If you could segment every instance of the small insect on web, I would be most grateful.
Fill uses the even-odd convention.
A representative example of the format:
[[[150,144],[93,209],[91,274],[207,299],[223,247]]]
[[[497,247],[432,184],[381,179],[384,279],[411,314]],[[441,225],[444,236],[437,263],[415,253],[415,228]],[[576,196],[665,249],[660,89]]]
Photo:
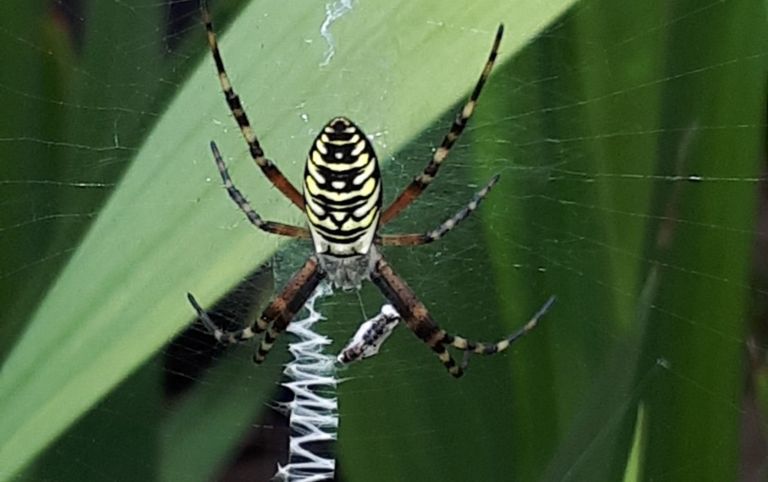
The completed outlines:
[[[494,343],[480,343],[451,334],[440,328],[427,309],[407,284],[395,272],[379,251],[379,246],[418,246],[439,240],[475,211],[500,178],[496,175],[476,193],[466,206],[437,227],[423,233],[409,234],[382,234],[381,229],[418,198],[431,183],[473,114],[482,89],[492,70],[503,34],[503,26],[499,25],[487,60],[473,91],[424,169],[387,207],[383,209],[383,191],[378,160],[369,138],[348,118],[339,116],[332,119],[323,127],[311,146],[306,162],[301,193],[265,154],[226,72],[207,5],[203,0],[201,8],[208,41],[224,96],[247,144],[252,159],[274,186],[306,215],[308,228],[263,220],[232,181],[223,158],[215,143],[211,142],[212,153],[228,195],[255,227],[273,234],[313,241],[314,252],[252,325],[230,332],[218,328],[190,293],[188,298],[199,318],[218,341],[227,344],[239,343],[264,332],[254,357],[257,364],[262,362],[280,335],[322,281],[326,280],[333,286],[346,290],[359,289],[363,281],[370,280],[375,284],[412,332],[432,349],[452,376],[461,377],[469,358],[459,365],[448,350],[449,346],[464,353],[488,355],[504,351],[519,337],[529,332],[537,324],[530,322],[517,332]],[[535,319],[544,314],[554,301],[554,296],[544,304]]]
[[[378,315],[362,323],[353,337],[338,355],[337,361],[342,364],[347,364],[377,355],[382,344],[387,340],[401,320],[400,316],[392,305],[385,304]]]

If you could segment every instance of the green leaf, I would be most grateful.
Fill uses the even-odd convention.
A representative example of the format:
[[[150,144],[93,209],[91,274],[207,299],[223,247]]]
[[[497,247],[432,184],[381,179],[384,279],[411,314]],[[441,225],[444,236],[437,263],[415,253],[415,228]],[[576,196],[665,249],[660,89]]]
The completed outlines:
[[[747,284],[750,280],[756,184],[745,179],[757,178],[764,144],[762,123],[765,99],[765,11],[756,1],[721,5],[716,11],[702,13],[696,22],[682,22],[670,37],[666,51],[675,62],[664,91],[663,126],[674,126],[659,136],[657,175],[668,177],[690,172],[706,180],[702,183],[657,183],[653,193],[653,210],[660,215],[654,224],[654,237],[648,239],[644,253],[659,264],[659,289],[653,305],[664,308],[652,312],[643,349],[644,369],[664,368],[660,380],[645,392],[647,420],[644,479],[653,481],[671,474],[679,480],[734,480],[738,478],[744,378],[745,327],[750,298]],[[669,13],[674,18],[698,6],[694,0],[678,3]],[[703,95],[713,91],[739,94],[732,96]],[[706,44],[693,45],[691,40],[709,38]],[[696,223],[670,222],[669,218],[692,220]],[[737,177],[746,182],[722,182]],[[710,131],[711,126],[727,127]]]

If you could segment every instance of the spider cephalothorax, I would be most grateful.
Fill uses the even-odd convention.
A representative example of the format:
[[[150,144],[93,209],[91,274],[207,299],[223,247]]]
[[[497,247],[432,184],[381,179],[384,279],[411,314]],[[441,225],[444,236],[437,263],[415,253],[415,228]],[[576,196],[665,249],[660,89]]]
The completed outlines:
[[[492,178],[463,209],[431,231],[418,234],[385,235],[379,233],[380,228],[393,219],[428,187],[471,117],[483,86],[492,70],[504,28],[498,28],[489,57],[471,95],[427,165],[386,209],[382,210],[382,185],[378,163],[371,143],[362,131],[345,117],[335,117],[322,128],[310,149],[304,175],[302,195],[265,156],[238,96],[233,89],[220,54],[207,5],[202,1],[202,13],[208,40],[226,101],[248,145],[251,157],[272,183],[294,204],[306,214],[309,229],[262,219],[232,182],[225,163],[215,143],[210,143],[213,155],[227,192],[253,225],[266,232],[313,241],[315,251],[253,324],[237,331],[227,332],[217,327],[191,294],[187,296],[205,326],[222,343],[236,343],[265,332],[253,359],[260,363],[272,347],[277,337],[287,326],[321,281],[326,277],[333,284],[344,289],[354,289],[369,278],[390,302],[409,328],[436,353],[440,360],[453,376],[461,377],[470,353],[488,355],[505,350],[514,340],[530,331],[553,302],[553,297],[518,331],[494,343],[479,343],[449,334],[439,327],[426,308],[380,253],[376,246],[416,246],[436,241],[473,212],[498,180],[498,175]],[[374,323],[372,328],[353,343],[354,353],[339,359],[348,362],[375,351],[389,332]],[[458,366],[447,350],[449,346],[464,352],[464,362]]]

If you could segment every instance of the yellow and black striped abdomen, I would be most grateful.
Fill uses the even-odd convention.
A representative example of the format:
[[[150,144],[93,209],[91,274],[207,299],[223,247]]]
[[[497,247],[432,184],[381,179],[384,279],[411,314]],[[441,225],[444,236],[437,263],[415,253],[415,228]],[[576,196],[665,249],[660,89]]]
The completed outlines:
[[[378,225],[382,202],[382,188],[378,162],[371,144],[363,132],[345,117],[333,118],[321,131],[309,152],[305,170],[303,188],[306,205],[305,209],[317,253],[341,257],[368,254]]]

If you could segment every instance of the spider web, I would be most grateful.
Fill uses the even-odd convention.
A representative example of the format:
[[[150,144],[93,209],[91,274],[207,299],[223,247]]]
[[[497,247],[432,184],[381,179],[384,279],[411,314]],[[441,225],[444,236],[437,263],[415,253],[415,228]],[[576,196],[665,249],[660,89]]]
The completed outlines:
[[[559,299],[539,327],[505,354],[490,358],[474,357],[463,380],[451,380],[429,349],[401,325],[377,356],[341,371],[338,480],[763,480],[766,473],[766,330],[768,263],[768,195],[764,158],[765,6],[757,1],[670,1],[618,7],[606,1],[585,0],[551,23],[512,59],[497,66],[469,126],[433,185],[386,232],[418,232],[432,229],[463,206],[491,175],[501,173],[501,181],[478,211],[438,243],[420,248],[386,250],[384,254],[445,329],[479,340],[494,340],[519,328],[553,293]],[[139,150],[199,62],[208,61],[195,1],[53,1],[0,17],[6,68],[0,75],[0,96],[6,109],[0,129],[2,207],[0,277],[3,306],[0,340],[4,360],[12,353],[42,301],[72,258]],[[287,458],[289,431],[284,418],[269,407],[286,400],[279,371],[289,357],[282,339],[262,368],[251,365],[252,345],[227,349],[217,346],[199,325],[190,325],[62,434],[25,470],[8,478],[15,480],[267,480]],[[187,262],[210,266],[212,285],[235,285],[223,299],[202,299],[216,321],[234,327],[253,317],[311,253],[308,243],[283,243],[266,265],[238,257],[252,272],[241,279],[216,279],[218,255],[232,246],[206,245],[210,255]],[[390,199],[422,168],[447,129],[459,102],[393,152],[390,144],[398,125],[363,126],[382,155],[386,199]],[[322,301],[320,331],[335,341],[328,351],[336,354],[362,321],[376,314],[384,299],[369,282],[359,293],[338,292]],[[367,6],[361,1],[301,4],[318,12],[315,31],[296,33],[307,45],[317,42],[316,70],[333,69],[348,41],[341,26]],[[238,236],[253,230],[220,189],[204,138],[183,140],[201,146],[194,166],[227,217],[198,223],[189,243],[197,243],[210,232]],[[274,204],[261,205],[256,197],[269,189],[251,166],[233,120],[225,114],[208,122],[240,149],[228,151],[235,181],[265,218],[273,219]],[[301,120],[291,143],[307,144],[325,120],[311,115],[313,98],[278,112],[260,112],[257,99],[242,95],[258,134],[280,116]],[[369,70],[343,73],[383,79],[393,89],[366,93],[396,105],[396,79],[410,77],[398,69],[397,56],[372,57]],[[174,186],[165,186],[168,196],[136,199],[157,207],[176,206],[183,217],[195,217],[203,200],[174,196]],[[437,12],[422,27],[461,36],[490,38],[489,31],[446,22]],[[224,0],[213,5],[218,30],[239,14],[245,3]],[[273,45],[260,39],[270,17],[253,29],[253,59]],[[254,92],[234,62],[226,64],[239,91]],[[178,286],[177,302],[189,311],[182,293],[204,289],[204,285]],[[287,72],[295,67],[288,59],[263,67]],[[361,97],[358,111],[327,114],[365,115],[366,101]],[[448,66],[432,82],[451,83]],[[115,257],[136,238],[110,247]],[[159,158],[157,171],[181,165]],[[104,289],[105,305],[122,294]],[[416,111],[430,101],[410,98]],[[220,97],[218,90],[204,90],[196,95]],[[83,340],[83,352],[102,340]],[[165,276],[146,267],[147,279]]]

